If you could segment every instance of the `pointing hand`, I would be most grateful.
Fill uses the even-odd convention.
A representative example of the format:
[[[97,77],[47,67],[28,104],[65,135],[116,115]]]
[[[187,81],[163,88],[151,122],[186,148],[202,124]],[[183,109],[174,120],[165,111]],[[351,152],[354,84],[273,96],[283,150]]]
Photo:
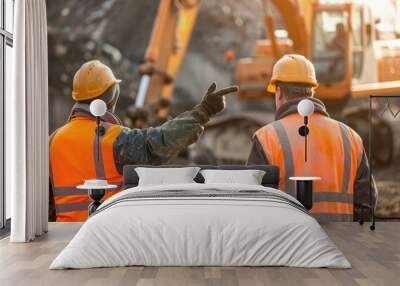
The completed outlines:
[[[239,90],[237,86],[230,86],[226,88],[224,88],[220,90],[216,90],[217,87],[215,82],[213,82],[208,89],[200,104],[201,108],[206,112],[207,112],[210,117],[224,110],[226,105],[225,100],[225,95],[237,92]]]

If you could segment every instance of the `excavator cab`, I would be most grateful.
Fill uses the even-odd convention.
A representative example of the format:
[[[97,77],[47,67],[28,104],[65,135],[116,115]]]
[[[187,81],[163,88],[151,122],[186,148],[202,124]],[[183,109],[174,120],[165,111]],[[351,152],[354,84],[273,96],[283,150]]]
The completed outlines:
[[[311,33],[311,58],[316,70],[317,76],[320,86],[317,90],[317,96],[321,98],[328,104],[330,109],[337,110],[341,110],[347,103],[351,96],[350,92],[353,83],[366,78],[364,66],[366,51],[371,48],[372,36],[372,29],[370,21],[370,15],[364,6],[348,3],[345,4],[316,4],[314,8],[313,23]]]
[[[312,50],[312,61],[314,64],[319,82],[320,82],[326,85],[331,85],[339,83],[345,80],[347,71],[349,42],[349,21],[348,23],[349,14],[343,10],[317,10],[314,20],[314,24]]]

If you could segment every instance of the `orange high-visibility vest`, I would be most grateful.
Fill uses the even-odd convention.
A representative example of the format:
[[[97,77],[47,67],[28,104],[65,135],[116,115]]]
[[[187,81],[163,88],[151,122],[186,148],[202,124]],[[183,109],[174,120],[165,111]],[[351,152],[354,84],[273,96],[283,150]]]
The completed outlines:
[[[353,221],[353,189],[358,167],[361,161],[363,150],[362,141],[358,134],[344,124],[321,114],[315,113],[309,118],[308,153],[307,163],[304,159],[304,137],[300,136],[298,130],[303,124],[303,117],[296,113],[289,115],[258,130],[255,135],[258,139],[270,164],[277,165],[280,169],[280,177],[279,188],[295,197],[295,183],[288,179],[292,176],[317,176],[323,179],[314,183],[314,204],[311,212],[319,221]]]
[[[83,184],[85,180],[92,179],[107,179],[110,184],[118,184],[120,189],[107,191],[103,199],[105,199],[120,191],[122,184],[122,176],[117,170],[114,159],[113,148],[113,143],[122,130],[122,126],[114,124],[102,123],[106,131],[104,135],[100,138],[100,147],[99,158],[97,161],[97,143],[95,131],[96,129],[96,123],[94,119],[83,117],[76,117],[55,132],[51,138],[50,143],[50,173],[53,190],[57,221],[85,221],[88,217],[88,206],[91,201],[86,190],[77,189],[76,186]]]

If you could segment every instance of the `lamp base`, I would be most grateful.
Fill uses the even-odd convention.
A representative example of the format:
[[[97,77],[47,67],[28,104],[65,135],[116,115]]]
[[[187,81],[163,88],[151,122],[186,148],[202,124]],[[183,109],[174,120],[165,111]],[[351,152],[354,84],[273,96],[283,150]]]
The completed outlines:
[[[93,201],[88,207],[88,212],[89,216],[94,213],[101,204],[101,199],[104,197],[105,193],[105,189],[89,189],[88,192],[90,197]]]
[[[298,129],[299,135],[304,137],[308,135],[309,133],[309,128],[305,125],[302,126]]]
[[[318,177],[291,177],[288,179],[295,181],[296,181],[296,197],[299,202],[303,204],[303,205],[307,210],[311,210],[313,206],[313,183],[315,180],[319,180],[322,178]]]
[[[313,181],[306,181],[298,180],[300,181],[296,181],[296,194],[297,200],[301,202],[307,210],[311,210],[313,206]]]

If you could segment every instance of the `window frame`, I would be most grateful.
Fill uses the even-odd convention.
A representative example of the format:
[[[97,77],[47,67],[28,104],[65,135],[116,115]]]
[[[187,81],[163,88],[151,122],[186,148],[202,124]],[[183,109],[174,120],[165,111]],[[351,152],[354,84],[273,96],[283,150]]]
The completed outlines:
[[[6,1],[11,1],[13,6],[12,10],[14,14],[11,16],[14,20],[15,13],[15,0],[0,0],[0,11],[1,15],[0,24],[0,57],[1,61],[0,72],[0,237],[8,234],[10,230],[10,219],[7,219],[6,214],[6,201],[5,174],[5,126],[6,128],[5,119],[5,102],[6,84],[7,84],[5,80],[6,76],[6,59],[8,55],[6,55],[6,51],[7,47],[13,48],[13,34],[6,30],[6,17],[10,17],[9,15],[6,16]]]

